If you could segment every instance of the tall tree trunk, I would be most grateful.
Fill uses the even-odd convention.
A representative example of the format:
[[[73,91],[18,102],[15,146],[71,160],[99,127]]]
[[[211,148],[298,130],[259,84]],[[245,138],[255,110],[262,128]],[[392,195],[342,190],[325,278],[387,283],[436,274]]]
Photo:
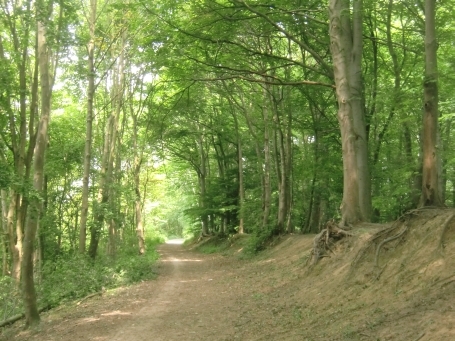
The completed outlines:
[[[109,150],[112,132],[112,120],[115,118],[111,115],[109,115],[106,125],[102,158],[101,163],[100,177],[98,184],[99,188],[96,201],[93,208],[94,214],[94,221],[90,228],[90,241],[88,251],[89,258],[95,259],[97,254],[98,246],[102,228],[104,223],[106,206],[108,202],[109,196],[108,185],[110,184],[109,163]]]
[[[142,215],[142,207],[140,187],[140,172],[142,161],[138,145],[138,125],[137,121],[138,119],[137,114],[132,114],[133,122],[133,138],[134,160],[134,174],[135,196],[135,211],[136,233],[137,238],[138,242],[138,246],[139,254],[141,255],[145,253],[145,246],[144,229]]]
[[[204,135],[202,131],[200,137],[198,140],[198,145],[200,160],[200,165],[198,174],[199,186],[199,206],[202,211],[204,211],[207,209],[206,204],[206,189],[207,165],[206,154],[204,148]],[[201,234],[206,235],[209,233],[208,224],[209,223],[208,218],[208,213],[203,212],[201,216]]]
[[[307,231],[315,233],[319,232],[321,221],[321,202],[322,198],[320,193],[321,189],[320,186],[315,185],[320,181],[318,174],[320,172],[321,162],[321,148],[320,144],[321,136],[321,132],[319,127],[320,121],[320,115],[317,108],[314,107],[314,105],[310,104],[310,110],[312,115],[314,134],[314,140],[312,145],[313,147],[313,175],[311,188],[310,201],[308,211],[307,223],[305,225],[305,231]]]
[[[264,128],[263,153],[264,157],[263,158],[264,163],[263,166],[263,175],[264,179],[263,184],[263,207],[262,228],[264,229],[268,228],[271,209],[272,192],[271,187],[271,162],[270,139],[269,112],[267,105],[265,105],[262,109]],[[267,93],[264,89],[264,97]]]
[[[389,0],[387,11],[387,22],[386,26],[387,44],[388,50],[393,64],[394,84],[393,92],[392,96],[393,96],[391,105],[387,119],[384,125],[378,134],[376,141],[376,146],[373,155],[373,165],[377,164],[379,159],[381,146],[384,140],[389,127],[395,114],[395,108],[399,103],[401,95],[401,68],[392,38],[392,24],[393,4],[393,0]]]
[[[241,138],[240,133],[238,120],[237,115],[234,110],[230,110],[234,120],[234,126],[236,134],[238,167],[238,181],[239,203],[238,214],[239,224],[239,228],[238,233],[243,235],[244,231],[244,208],[245,194],[244,185],[243,162],[243,158]]]
[[[95,90],[95,68],[94,63],[95,31],[97,4],[97,0],[90,0],[89,28],[90,40],[87,47],[88,51],[88,81],[87,102],[86,125],[85,147],[84,154],[84,168],[82,192],[81,217],[80,220],[79,243],[79,253],[85,253],[86,245],[86,230],[89,202],[88,204],[89,192],[89,186],[91,163],[92,135],[93,115],[93,109]]]
[[[265,174],[263,170],[263,158],[261,152],[260,142],[257,135],[252,123],[252,120],[248,113],[249,108],[245,104],[243,97],[243,94],[241,94],[242,106],[244,110],[244,114],[249,131],[254,140],[254,147],[257,159],[256,163],[257,167],[257,172],[260,178],[261,186],[261,201],[263,213],[265,206],[265,198],[266,194],[265,187],[266,189],[265,180]],[[264,215],[261,227],[264,227]],[[251,109],[251,104],[250,107]]]
[[[292,143],[292,124],[293,120],[292,113],[292,109],[288,108],[288,113],[286,131],[286,135],[284,140],[285,146],[284,151],[286,156],[285,165],[285,181],[286,195],[285,199],[287,208],[286,209],[286,224],[285,229],[287,233],[291,233],[295,231],[292,224],[292,206],[293,200],[292,183],[293,171],[292,164],[293,160]]]
[[[439,178],[440,174],[438,169],[440,154],[437,148],[438,138],[438,119],[439,115],[438,108],[438,78],[437,55],[437,38],[435,20],[435,10],[436,0],[425,0],[425,69],[424,92],[423,138],[423,172],[422,191],[420,201],[420,206],[442,206],[443,204],[441,196]]]
[[[448,182],[447,173],[447,167],[449,163],[448,155],[451,148],[451,142],[450,144],[451,136],[451,129],[453,117],[447,119],[445,123],[446,123],[444,131],[444,138],[442,141],[442,148],[443,152],[442,163],[442,170],[441,177],[442,187],[441,185],[442,191],[441,195],[442,201],[444,204],[447,196],[447,180]]]
[[[341,206],[342,224],[352,224],[362,221],[369,221],[371,214],[371,181],[368,166],[368,160],[365,119],[363,109],[363,90],[361,78],[362,38],[362,0],[353,0],[353,19],[351,23],[350,8],[350,0],[329,0],[329,6],[331,51],[334,65],[334,72],[338,105],[338,120],[340,125],[342,145],[344,179],[343,184],[343,198]]]
[[[119,119],[123,102],[124,64],[124,35],[122,35],[122,42],[120,47],[121,51],[113,75],[113,81],[111,95],[111,104],[112,102],[111,113],[107,121],[104,141],[103,154],[101,164],[101,170],[97,202],[95,206],[94,223],[90,229],[90,241],[88,253],[93,260],[97,253],[100,235],[105,221],[105,212],[111,201],[112,203],[111,189],[113,176],[115,152],[116,148]],[[114,226],[110,224],[108,232],[109,234],[109,242],[113,242]],[[113,245],[109,245],[108,250],[114,250]]]
[[[1,206],[0,208],[1,212],[0,221],[1,228],[0,230],[2,234],[1,243],[2,241],[2,276],[6,276],[9,275],[8,256],[8,244],[9,242],[7,224],[7,213],[8,209],[7,198],[7,194],[6,190],[2,189],[0,191],[0,201]]]
[[[42,193],[44,178],[44,159],[48,136],[48,127],[50,119],[52,86],[49,71],[49,59],[48,48],[46,38],[46,27],[41,18],[38,22],[37,35],[40,78],[41,90],[41,115],[34,152],[33,174],[33,188],[38,193]],[[41,198],[36,195],[30,198],[30,204],[27,224],[24,233],[24,245],[22,265],[21,269],[23,297],[25,310],[26,326],[32,326],[38,324],[40,321],[37,305],[36,294],[34,282],[34,266],[33,259],[35,238],[42,207]],[[41,1],[38,6],[38,10],[44,9],[44,5]]]
[[[278,162],[278,175],[279,173],[278,182],[279,180],[278,188],[278,210],[276,230],[275,232],[278,234],[284,232],[285,224],[287,216],[288,208],[288,188],[289,190],[288,181],[289,177],[287,168],[288,164],[287,160],[288,156],[285,151],[285,147],[284,136],[279,118],[277,120],[278,125],[276,126],[277,132],[277,153],[276,157]]]

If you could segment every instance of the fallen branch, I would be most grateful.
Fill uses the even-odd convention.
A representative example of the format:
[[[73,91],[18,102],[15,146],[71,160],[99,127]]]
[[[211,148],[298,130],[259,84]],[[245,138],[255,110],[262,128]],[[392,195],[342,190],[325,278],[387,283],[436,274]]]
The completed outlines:
[[[14,323],[20,320],[25,317],[25,314],[23,313],[16,315],[9,318],[1,322],[0,323],[0,328]],[[46,306],[39,309],[38,310],[39,313],[41,313],[51,308],[51,306]]]
[[[76,305],[79,305],[88,299],[96,296],[100,296],[104,294],[105,292],[105,288],[103,287],[101,291],[90,294],[79,301]]]
[[[1,322],[0,323],[0,328],[6,326],[10,324],[12,324],[21,319],[25,317],[25,314],[23,313],[16,315],[9,318]]]

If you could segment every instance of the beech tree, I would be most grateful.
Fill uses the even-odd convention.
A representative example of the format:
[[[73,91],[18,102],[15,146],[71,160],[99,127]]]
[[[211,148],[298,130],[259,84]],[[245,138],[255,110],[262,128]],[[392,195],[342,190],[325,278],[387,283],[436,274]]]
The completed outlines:
[[[441,174],[440,167],[440,150],[438,150],[438,137],[439,133],[438,126],[439,113],[438,108],[438,76],[437,51],[438,47],[435,16],[436,10],[436,0],[425,0],[425,68],[424,91],[423,135],[422,138],[423,143],[422,153],[423,151],[422,190],[420,204],[422,206],[443,206],[441,188],[439,178]]]
[[[90,39],[87,45],[88,62],[87,67],[88,88],[87,89],[87,102],[86,125],[84,159],[84,168],[82,192],[81,216],[79,238],[79,252],[83,254],[86,248],[86,235],[89,204],[89,186],[91,166],[92,150],[92,136],[94,111],[95,87],[95,49],[96,31],[97,5],[97,0],[90,0],[89,5],[89,11],[86,16],[88,19],[89,35]]]
[[[51,112],[51,99],[55,76],[59,55],[58,47],[60,42],[58,38],[54,41],[54,49],[51,49],[48,39],[49,29],[49,18],[53,18],[53,13],[48,11],[48,5],[44,0],[40,0],[37,4],[36,8],[37,12],[37,56],[35,56],[39,61],[40,105],[40,118],[36,135],[36,143],[33,154],[33,194],[29,197],[30,204],[27,222],[24,232],[24,250],[21,270],[23,297],[25,310],[26,326],[32,326],[38,324],[40,320],[38,311],[36,294],[34,280],[34,263],[33,259],[35,238],[42,210],[42,195],[44,186],[44,161],[46,148],[48,140],[48,130]],[[63,13],[63,9],[60,5],[59,13],[55,15],[58,26],[61,30],[61,22]]]
[[[371,188],[368,164],[368,156],[365,118],[363,110],[362,57],[363,48],[362,24],[362,0],[354,0],[352,4],[352,18],[351,14],[351,2],[347,0],[330,0],[329,5],[330,35],[330,46],[333,59],[335,80],[338,103],[338,120],[340,125],[343,156],[343,175],[344,179],[343,198],[341,205],[342,219],[342,225],[356,223],[360,221],[369,221],[371,214]]]

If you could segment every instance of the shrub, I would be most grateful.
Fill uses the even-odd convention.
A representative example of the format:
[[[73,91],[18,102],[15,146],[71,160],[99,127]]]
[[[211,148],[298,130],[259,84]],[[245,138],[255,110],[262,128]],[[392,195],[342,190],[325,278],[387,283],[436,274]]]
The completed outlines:
[[[40,306],[55,306],[66,300],[72,300],[84,297],[91,293],[99,291],[103,288],[113,288],[152,278],[156,275],[152,267],[153,263],[159,258],[154,248],[156,240],[150,239],[146,239],[147,251],[144,255],[138,255],[136,247],[124,248],[117,254],[115,259],[108,258],[107,256],[99,256],[95,262],[87,257],[78,255],[47,262],[43,267],[42,272],[42,281],[38,287],[38,291],[40,302]]]
[[[0,320],[5,320],[12,316],[20,313],[23,311],[22,306],[22,300],[18,289],[15,282],[11,277],[4,276],[0,278]]]

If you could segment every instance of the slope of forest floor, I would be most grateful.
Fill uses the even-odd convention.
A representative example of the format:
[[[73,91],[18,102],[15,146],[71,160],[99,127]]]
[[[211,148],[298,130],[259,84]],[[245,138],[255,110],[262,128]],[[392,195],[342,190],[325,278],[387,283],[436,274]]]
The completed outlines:
[[[393,224],[385,225],[363,224],[352,230],[353,236],[345,238],[331,246],[331,253],[313,266],[310,261],[314,235],[291,235],[282,237],[277,244],[251,260],[237,257],[245,243],[243,238],[233,240],[230,250],[224,254],[204,254],[180,245],[162,245],[158,248],[162,256],[157,266],[158,278],[89,299],[80,304],[74,303],[42,314],[42,324],[38,330],[22,330],[21,322],[2,330],[0,340],[164,340],[354,340],[383,341],[387,340],[426,341],[455,340],[455,210],[439,210],[417,210],[409,213]]]

